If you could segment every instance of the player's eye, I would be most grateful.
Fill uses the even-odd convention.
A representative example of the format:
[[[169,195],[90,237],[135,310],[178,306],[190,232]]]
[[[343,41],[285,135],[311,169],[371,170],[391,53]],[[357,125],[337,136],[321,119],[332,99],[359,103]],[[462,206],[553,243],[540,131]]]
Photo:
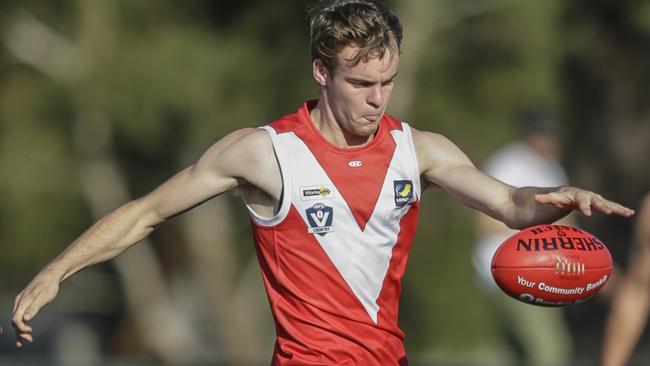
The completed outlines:
[[[374,83],[359,81],[352,81],[351,84],[356,87],[362,88],[366,88],[372,86],[373,84]]]

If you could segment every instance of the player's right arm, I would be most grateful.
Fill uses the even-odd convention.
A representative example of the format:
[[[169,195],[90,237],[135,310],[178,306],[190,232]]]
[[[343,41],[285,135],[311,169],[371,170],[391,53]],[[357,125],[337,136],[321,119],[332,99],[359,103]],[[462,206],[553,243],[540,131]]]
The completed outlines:
[[[17,337],[17,347],[21,347],[24,341],[32,342],[31,328],[27,323],[36,315],[43,306],[51,302],[56,297],[60,283],[68,277],[86,267],[115,257],[150,234],[156,227],[165,221],[243,183],[256,180],[259,173],[274,163],[271,142],[266,132],[253,129],[242,129],[231,133],[217,142],[206,151],[197,162],[179,172],[147,195],[127,203],[109,213],[89,228],[52,261],[44,267],[16,298],[14,304],[12,321]],[[273,196],[280,193],[266,192]]]
[[[446,138],[438,134],[412,129],[413,139],[421,175],[425,182],[442,188],[459,201],[470,207],[487,214],[493,218],[504,223],[510,228],[519,229],[535,225],[556,222],[576,209],[589,217],[594,210],[606,214],[615,214],[627,217],[633,215],[634,211],[614,202],[605,199],[596,193],[569,186],[549,188],[541,187],[514,187],[504,183],[478,170],[464,153],[454,144]]]
[[[623,366],[627,363],[647,321],[650,308],[650,193],[645,199],[640,212],[636,227],[635,237],[637,245],[633,252],[629,271],[613,300],[612,307],[607,321],[602,358],[602,366]]]

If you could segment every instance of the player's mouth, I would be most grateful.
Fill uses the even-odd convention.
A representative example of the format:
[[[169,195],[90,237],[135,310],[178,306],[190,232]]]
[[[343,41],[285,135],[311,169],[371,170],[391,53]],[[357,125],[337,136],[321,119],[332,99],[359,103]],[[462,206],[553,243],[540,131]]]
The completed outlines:
[[[365,119],[367,122],[371,123],[375,123],[379,122],[381,116],[380,115],[372,114],[370,115],[366,115],[361,118]]]

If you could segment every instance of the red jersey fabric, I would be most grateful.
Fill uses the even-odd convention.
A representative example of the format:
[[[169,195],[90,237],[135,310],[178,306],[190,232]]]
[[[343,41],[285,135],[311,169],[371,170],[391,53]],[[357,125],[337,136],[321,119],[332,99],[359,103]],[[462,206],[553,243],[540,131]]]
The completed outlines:
[[[401,282],[416,226],[420,194],[419,173],[409,126],[385,114],[374,139],[365,147],[342,149],[330,144],[319,132],[308,114],[313,102],[307,102],[297,112],[281,118],[264,127],[271,136],[283,179],[283,198],[277,214],[272,218],[261,217],[250,210],[257,254],[276,327],[277,340],[271,365],[408,365],[403,343],[404,336],[397,323]]]

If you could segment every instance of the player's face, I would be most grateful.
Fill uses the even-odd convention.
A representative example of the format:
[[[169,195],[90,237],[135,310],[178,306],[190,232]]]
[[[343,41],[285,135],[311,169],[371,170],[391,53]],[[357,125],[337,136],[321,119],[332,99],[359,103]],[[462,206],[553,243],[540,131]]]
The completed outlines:
[[[322,91],[333,116],[336,121],[345,134],[363,138],[372,136],[377,130],[381,119],[387,107],[393,88],[395,78],[397,74],[399,59],[399,54],[391,55],[390,51],[385,52],[384,57],[372,59],[367,62],[362,61],[355,65],[351,65],[349,61],[359,49],[355,46],[348,46],[341,51],[338,56],[338,65],[333,74],[328,73],[328,77]]]

